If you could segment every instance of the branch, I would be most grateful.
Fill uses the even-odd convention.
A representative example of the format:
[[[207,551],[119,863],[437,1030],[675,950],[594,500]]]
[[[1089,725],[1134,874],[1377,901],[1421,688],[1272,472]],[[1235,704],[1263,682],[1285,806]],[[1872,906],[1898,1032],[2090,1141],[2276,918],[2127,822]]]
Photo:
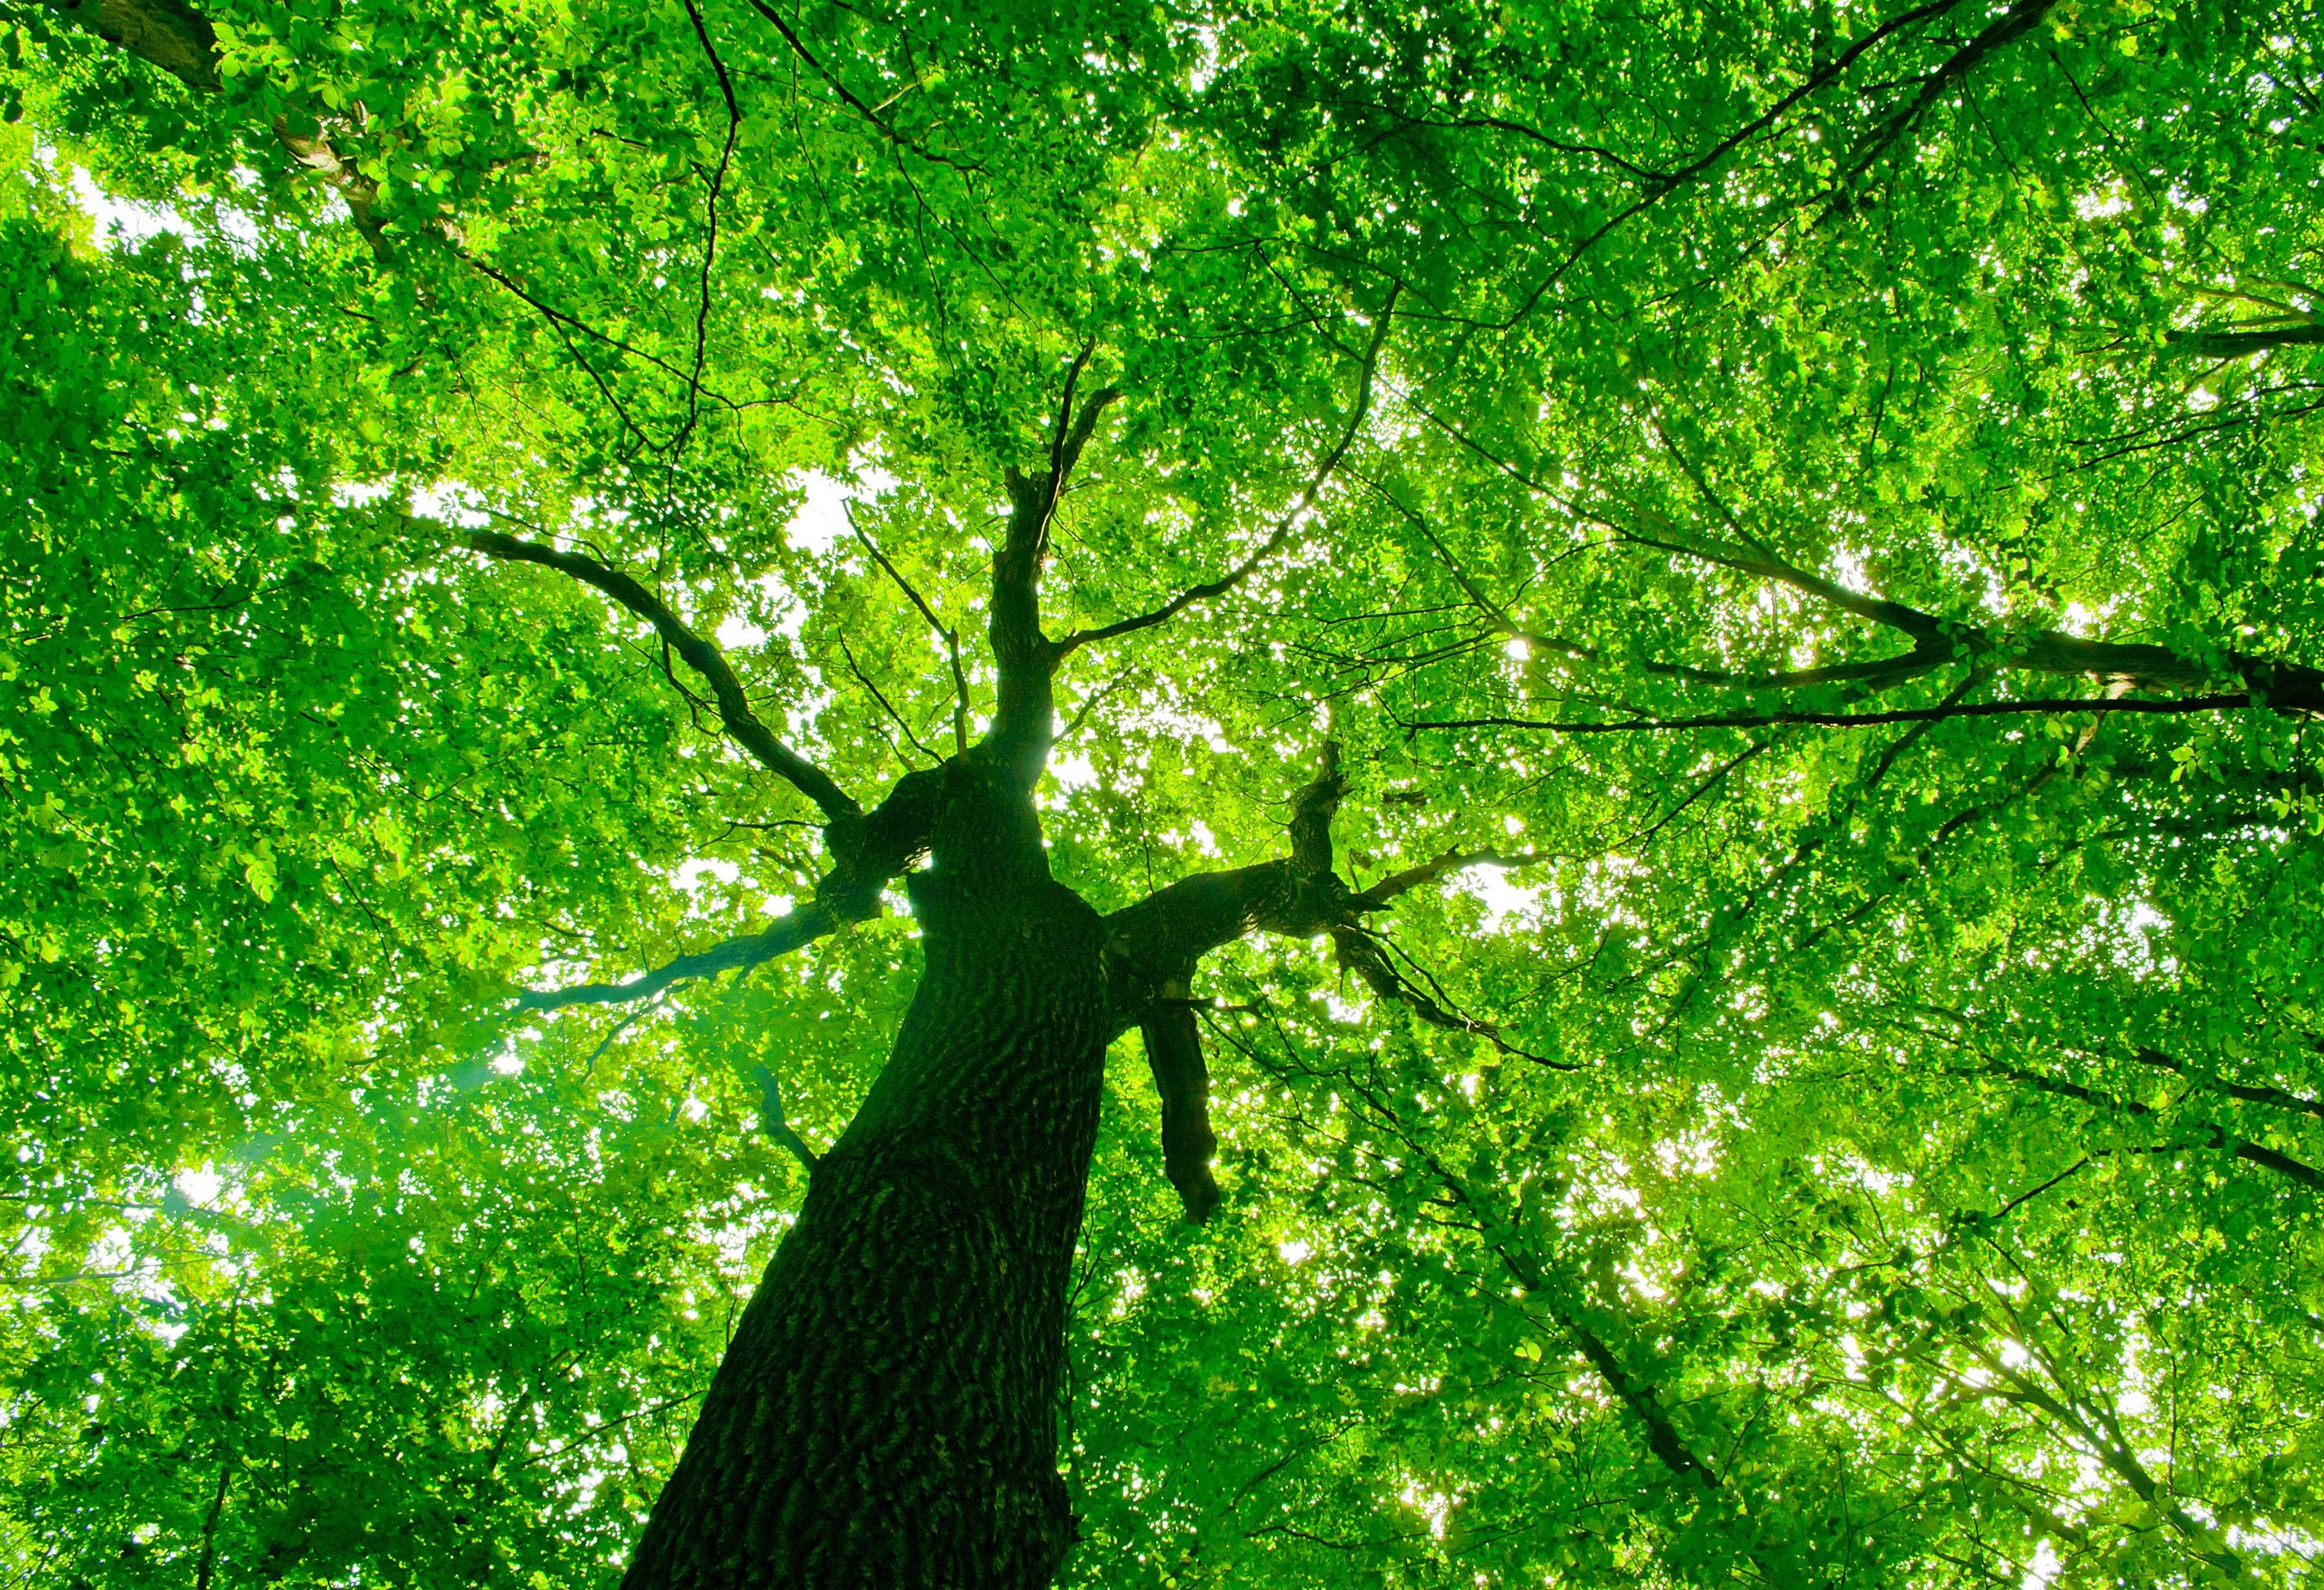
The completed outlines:
[[[517,1009],[547,1012],[579,1004],[619,1003],[650,997],[682,980],[718,975],[727,971],[749,969],[835,931],[846,920],[818,901],[793,910],[760,933],[732,938],[706,950],[677,958],[654,970],[623,983],[586,985],[560,990],[530,992],[518,997]]]
[[[1529,854],[1511,854],[1489,850],[1462,851],[1449,851],[1430,861],[1392,874],[1354,896],[1351,908],[1361,912],[1385,909],[1388,902],[1411,889],[1474,865],[1488,864],[1514,868],[1531,864],[1544,858]]]
[[[1109,386],[1093,393],[1076,415],[1073,401],[1078,383],[1096,348],[1094,337],[1086,339],[1067,370],[1054,430],[1049,470],[1046,477],[1043,505],[1036,532],[1036,557],[1046,557],[1055,513],[1066,479],[1092,436],[1102,410],[1120,396],[1117,389]]]
[[[576,1003],[613,1003],[648,997],[679,981],[752,967],[824,937],[847,923],[878,915],[881,891],[890,880],[908,870],[928,846],[939,802],[941,772],[926,769],[904,776],[873,811],[857,820],[852,843],[840,849],[838,863],[818,883],[815,899],[786,914],[759,934],[738,937],[622,984],[594,984],[570,989],[531,993],[520,997],[517,1008],[549,1012]]]
[[[2137,1117],[2156,1116],[2156,1108],[2134,1100],[2123,1099],[2076,1084],[1995,1060],[1987,1060],[1976,1069],[1951,1073],[1957,1076],[1996,1075],[2059,1096],[2068,1097],[2098,1109],[2120,1110]],[[2256,1142],[2232,1138],[2216,1123],[2198,1122],[2195,1128],[2210,1135],[2209,1148],[2228,1151],[2233,1158],[2263,1167],[2314,1190],[2324,1190],[2324,1173],[2309,1164]]]
[[[1716,540],[1705,545],[1655,539],[1600,520],[1622,541],[1691,557],[1786,585],[1857,615],[1922,639],[1940,639],[1945,635],[1947,625],[1934,615],[1885,598],[1868,596],[1794,566],[1766,549],[1745,550]],[[1675,529],[1665,526],[1665,534],[1676,534]]]
[[[1330,828],[1346,789],[1346,778],[1340,769],[1340,749],[1336,740],[1325,739],[1322,750],[1319,774],[1294,796],[1288,831],[1294,864],[1311,877],[1331,877],[1333,863]]]
[[[2000,636],[1976,626],[1951,622],[1886,598],[1864,595],[1798,568],[1754,541],[1748,550],[1714,540],[1693,542],[1641,535],[1598,517],[1617,541],[1694,558],[1789,586],[1854,615],[1914,636],[1914,652],[1884,664],[1851,665],[1768,679],[1766,684],[1821,682],[1822,678],[1875,677],[1893,668],[1909,675],[1967,652],[1996,667],[2015,667],[2043,672],[2089,675],[2133,687],[2196,688],[2211,683],[2222,670],[2156,644],[2091,641],[2048,628]],[[2227,670],[2247,686],[2252,700],[2230,703],[2219,698],[2212,705],[2264,705],[2310,714],[2324,714],[2324,670],[2225,651]],[[1656,426],[1655,433],[1700,492],[1738,534],[1748,536],[1698,470]],[[1648,670],[1727,683],[1732,678],[1650,663]],[[1596,656],[1586,649],[1554,641],[1547,643],[1570,654]],[[2126,710],[2194,710],[2200,708],[2124,705]],[[1655,514],[1664,537],[1682,534]],[[1823,721],[1807,718],[1771,718],[1768,722]],[[2007,710],[1989,705],[1979,711]]]
[[[1859,180],[1879,159],[1944,93],[1993,52],[2034,29],[2053,6],[2054,0],[2015,0],[2010,8],[1939,68],[1924,76],[1914,101],[1877,130],[1835,186],[1841,192]]]
[[[1614,531],[1623,541],[1684,553],[1785,583],[1866,616],[1903,628],[1917,636],[1912,651],[1893,658],[1752,676],[1650,661],[1638,664],[1645,672],[1747,689],[1776,689],[1848,682],[1890,685],[1923,673],[1950,660],[1953,647],[1942,638],[1943,625],[1932,616],[1877,598],[1866,597],[1789,565],[1760,548],[1748,554],[1722,545],[1713,552]],[[1488,615],[1490,628],[1536,648],[1594,664],[1606,660],[1600,649],[1526,629],[1470,577],[1425,516],[1401,500],[1382,483],[1358,475],[1417,529],[1472,603]],[[1708,499],[1732,522],[1732,515],[1658,425],[1655,433]]]
[[[211,22],[181,0],[48,0],[52,10],[68,24],[81,28],[171,74],[194,94],[217,95],[225,86],[217,59],[217,33]],[[275,116],[271,130],[297,162],[338,193],[346,203],[354,224],[381,261],[389,254],[381,225],[373,214],[378,194],[377,184],[343,159],[322,134],[322,117],[317,117],[317,136],[294,134],[288,115]]]
[[[1208,1167],[1217,1144],[1207,1117],[1208,1082],[1194,1012],[1216,1007],[1187,998],[1191,979],[1204,955],[1259,929],[1301,938],[1331,934],[1343,966],[1355,970],[1382,995],[1408,1004],[1431,1024],[1483,1038],[1503,1052],[1561,1069],[1578,1069],[1508,1044],[1497,1025],[1454,1012],[1390,966],[1360,916],[1384,909],[1396,896],[1454,867],[1489,858],[1515,864],[1533,858],[1455,852],[1384,880],[1359,895],[1334,874],[1330,826],[1346,790],[1336,741],[1325,741],[1318,775],[1295,795],[1288,828],[1292,856],[1242,868],[1190,875],[1104,919],[1103,957],[1117,1028],[1139,1024],[1162,1103],[1166,1169],[1195,1223],[1205,1219],[1220,1196]]]
[[[1208,1080],[1189,983],[1202,956],[1261,926],[1305,937],[1347,921],[1349,892],[1333,873],[1328,827],[1344,788],[1336,743],[1326,740],[1320,773],[1295,797],[1291,825],[1292,859],[1186,878],[1105,919],[1102,957],[1118,1026],[1139,1023],[1161,1104],[1166,1172],[1179,1192],[1191,1221],[1204,1223],[1221,1197],[1210,1168],[1217,1142],[1208,1121]]]
[[[1330,926],[1326,915],[1304,896],[1301,875],[1290,861],[1276,860],[1243,868],[1192,874],[1104,919],[1110,956],[1139,974],[1140,994],[1116,1003],[1121,1008],[1140,1008],[1173,980],[1178,967],[1190,967],[1206,954],[1262,929],[1294,937],[1311,937]]]
[[[1719,1488],[1718,1474],[1691,1450],[1671,1419],[1655,1389],[1632,1374],[1605,1341],[1581,1318],[1577,1308],[1560,1301],[1550,1274],[1536,1262],[1492,1201],[1480,1197],[1406,1126],[1400,1113],[1389,1107],[1370,1088],[1351,1079],[1351,1085],[1452,1197],[1473,1214],[1486,1243],[1531,1303],[1541,1309],[1571,1337],[1603,1381],[1646,1428],[1648,1447],[1672,1474],[1682,1478],[1692,1476],[1705,1489]]]
[[[761,1128],[769,1137],[790,1151],[811,1177],[820,1160],[811,1147],[788,1122],[780,1094],[779,1077],[771,1066],[762,1062],[755,1068],[753,1075],[761,1088],[761,1097],[760,1111]]]
[[[946,643],[956,696],[954,719],[956,750],[964,753],[968,748],[967,733],[968,692],[961,661],[957,630],[944,625],[929,605],[856,522],[852,501],[844,504],[844,511],[852,532]]]
[[[1382,939],[1361,929],[1339,929],[1331,934],[1341,966],[1352,970],[1380,997],[1405,1004],[1430,1026],[1483,1038],[1501,1053],[1556,1070],[1575,1071],[1582,1068],[1528,1051],[1506,1040],[1500,1025],[1458,1013],[1424,990],[1389,963],[1381,951]]]
[[[1516,867],[1540,859],[1530,855],[1454,851],[1383,879],[1359,894],[1335,874],[1330,828],[1346,789],[1336,742],[1325,741],[1318,775],[1294,795],[1288,829],[1291,856],[1236,869],[1192,874],[1105,918],[1108,958],[1115,966],[1118,1009],[1138,1013],[1187,977],[1203,957],[1256,930],[1298,938],[1344,932],[1370,935],[1361,916],[1379,911],[1414,887],[1463,866],[1490,862]],[[1489,1025],[1453,1017],[1463,1031],[1482,1031]]]
[[[799,36],[765,0],[750,0],[750,4],[776,28],[792,51],[825,82],[837,97],[879,131],[890,143],[934,163],[945,165],[967,175],[982,171],[981,165],[964,164],[934,153],[909,141],[881,118],[876,110],[855,95],[810,51]]]
[[[687,372],[660,356],[599,329],[535,296],[518,281],[479,257],[456,250],[457,258],[540,314],[556,328],[570,329],[641,360],[683,382],[689,380]],[[735,405],[714,391],[709,395],[730,408]]]
[[[217,93],[223,83],[215,60],[216,33],[210,23],[180,0],[50,0],[53,8],[66,23],[84,29],[170,73],[194,92]]]
[[[669,445],[674,460],[698,419],[712,301],[712,274],[716,254],[720,199],[743,117],[728,71],[710,39],[704,18],[694,0],[683,0],[684,8],[699,42],[713,69],[727,113],[728,124],[719,158],[707,185],[706,243],[700,274],[699,299],[692,368],[687,378],[687,418]]]
[[[1209,1083],[1195,1012],[1186,998],[1186,985],[1176,984],[1174,995],[1159,1000],[1141,1025],[1141,1038],[1160,1101],[1162,1144],[1167,1175],[1180,1195],[1189,1221],[1203,1225],[1222,1198],[1211,1168],[1218,1143],[1208,1117]]]
[[[1852,714],[1806,712],[1713,715],[1685,718],[1575,723],[1499,716],[1449,720],[1397,720],[1407,732],[1490,727],[1536,729],[1565,734],[1644,732],[1798,725],[1851,727],[1962,717],[2079,711],[2119,712],[2172,715],[2236,709],[2260,705],[2247,693],[2228,693],[2161,701],[2115,698],[1991,702]]]
[[[496,559],[533,563],[564,572],[595,588],[650,624],[664,642],[709,682],[725,730],[762,764],[787,780],[822,810],[841,840],[834,851],[843,850],[863,824],[862,809],[826,774],[778,740],[752,710],[740,680],[717,647],[697,635],[660,599],[631,577],[587,557],[489,531],[473,530],[463,532],[466,547]]]
[[[1357,398],[1342,432],[1268,538],[1242,562],[1218,579],[1185,590],[1155,611],[1093,629],[1074,632],[1057,644],[1059,656],[1068,655],[1083,646],[1131,633],[1166,623],[1190,605],[1231,592],[1283,545],[1350,449],[1370,410],[1379,358],[1383,349],[1401,284],[1392,287],[1387,302],[1374,324],[1372,338],[1364,357]]]
[[[2324,344],[2324,325],[2310,323],[2260,329],[2198,330],[2169,333],[2165,339],[2167,356],[2231,360],[2281,347]]]
[[[1061,742],[1071,740],[1093,709],[1118,691],[1140,671],[1133,665],[1120,671],[1106,685],[1084,697],[1073,716],[1056,737]]]
[[[1889,20],[1850,45],[1847,50],[1757,117],[1716,144],[1685,166],[1655,174],[1654,180],[1660,186],[1655,199],[1703,174],[1718,161],[1781,117],[1788,110],[1843,74],[1862,54],[1893,34],[1919,23],[1936,20],[1957,7],[1960,0],[1934,0]]]
[[[2186,1077],[2200,1086],[2251,1103],[2263,1104],[2299,1112],[2324,1120],[2324,1102],[2306,1097],[2273,1086],[2260,1086],[2235,1083],[2190,1073],[2183,1063],[2148,1046],[2136,1049],[2133,1058],[2141,1063]]]
[[[1561,261],[1507,318],[1491,325],[1495,329],[1508,330],[1527,317],[1574,264],[1608,236],[1677,190],[1700,179],[1732,152],[1775,122],[1792,108],[1844,74],[1860,56],[1893,34],[1919,23],[1933,21],[1957,7],[1962,0],[1932,0],[1890,19],[1853,43],[1831,62],[1764,112],[1683,166],[1667,171],[1649,174],[1647,191],[1615,213],[1570,247]]]
[[[898,726],[908,743],[934,763],[942,763],[943,758],[922,742],[908,722],[855,660],[844,634],[836,635],[847,669]]]
[[[1065,650],[1047,639],[1040,627],[1038,588],[1052,520],[1065,481],[1093,434],[1102,411],[1120,395],[1115,388],[1101,387],[1074,410],[1074,391],[1094,350],[1093,341],[1080,348],[1067,371],[1046,471],[1030,476],[1012,467],[1004,475],[1011,505],[1006,533],[992,559],[992,588],[988,633],[998,674],[994,716],[986,740],[1028,788],[1038,775],[1055,728],[1054,673]]]

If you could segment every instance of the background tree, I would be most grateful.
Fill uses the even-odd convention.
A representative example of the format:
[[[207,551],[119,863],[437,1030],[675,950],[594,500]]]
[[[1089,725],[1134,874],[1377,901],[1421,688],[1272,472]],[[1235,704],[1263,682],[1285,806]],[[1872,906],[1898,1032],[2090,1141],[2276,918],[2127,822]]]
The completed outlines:
[[[7,13],[9,493],[4,1026],[14,1149],[5,1551],[37,1583],[770,1583],[881,1549],[897,1577],[1046,1579],[1167,1583],[2288,1583],[2316,1548],[2317,826],[2302,728],[2319,704],[2311,349],[2316,20],[2307,8],[1907,7],[1087,11],[1068,28],[1010,11],[21,7]],[[1135,1026],[1149,1066],[1099,1069],[1106,1039]]]

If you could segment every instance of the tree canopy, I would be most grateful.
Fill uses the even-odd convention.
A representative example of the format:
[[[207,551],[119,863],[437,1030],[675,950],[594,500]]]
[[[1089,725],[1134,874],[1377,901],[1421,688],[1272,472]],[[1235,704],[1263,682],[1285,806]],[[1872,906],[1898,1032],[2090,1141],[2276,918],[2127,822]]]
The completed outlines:
[[[1059,1583],[1133,1585],[2294,1585],[2324,1545],[2324,787],[2303,733],[2324,709],[2322,24],[2309,1],[1972,0],[1005,5],[9,0],[0,5],[0,1089],[5,1123],[0,1566],[25,1585],[610,1585],[618,1580],[759,1276],[890,1053],[922,958],[903,872],[852,866],[867,812],[1004,717],[1007,558],[1038,494],[1056,736],[1035,798],[1053,875],[1105,914],[1196,874],[1321,855],[1338,914],[1251,920],[1171,996],[1209,1066],[1208,1127],[1150,1025],[1112,1049],[1067,1312],[1058,1458],[1079,1536]]]

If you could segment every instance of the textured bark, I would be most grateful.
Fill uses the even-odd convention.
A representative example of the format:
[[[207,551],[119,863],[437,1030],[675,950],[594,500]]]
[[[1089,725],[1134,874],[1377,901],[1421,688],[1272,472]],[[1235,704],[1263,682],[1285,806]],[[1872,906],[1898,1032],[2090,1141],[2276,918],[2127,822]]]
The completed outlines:
[[[805,1206],[744,1315],[678,1469],[659,1501],[624,1583],[628,1590],[755,1590],[759,1586],[1036,1587],[1050,1583],[1072,1539],[1071,1511],[1055,1465],[1065,1300],[1097,1121],[1104,1049],[1111,1030],[1099,918],[1047,873],[1030,800],[996,759],[973,756],[947,765],[927,869],[908,880],[924,935],[925,973],[889,1064],[844,1137],[816,1166]]]
[[[1197,1021],[1183,980],[1166,988],[1165,997],[1141,1024],[1141,1037],[1158,1094],[1166,1174],[1180,1195],[1189,1220],[1203,1225],[1222,1197],[1210,1167],[1218,1144],[1208,1117],[1209,1083]]]
[[[221,85],[214,56],[217,37],[209,23],[180,0],[61,0],[54,7],[65,19],[164,69],[198,93],[217,92]]]
[[[2310,324],[2292,324],[2262,328],[2172,332],[2166,337],[2166,351],[2177,356],[2225,359],[2237,358],[2281,347],[2307,346],[2324,343],[2324,326]]]

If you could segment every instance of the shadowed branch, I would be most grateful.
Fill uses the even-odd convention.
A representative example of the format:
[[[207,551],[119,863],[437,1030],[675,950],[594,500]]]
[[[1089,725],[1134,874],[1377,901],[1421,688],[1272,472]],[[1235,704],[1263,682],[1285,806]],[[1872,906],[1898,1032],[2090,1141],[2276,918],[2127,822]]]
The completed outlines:
[[[662,641],[709,682],[725,731],[770,770],[783,777],[823,810],[835,832],[835,852],[843,851],[863,820],[861,808],[825,773],[779,741],[752,712],[742,686],[721,651],[687,626],[664,602],[630,576],[586,556],[489,531],[473,530],[463,532],[466,546],[495,559],[532,563],[563,572],[589,585],[651,624]]]
[[[761,1092],[760,1113],[761,1128],[767,1136],[791,1152],[811,1176],[820,1159],[802,1136],[789,1124],[781,1097],[779,1075],[770,1065],[761,1062],[754,1068],[753,1077]]]
[[[1859,713],[1784,711],[1759,714],[1722,714],[1678,718],[1641,718],[1609,722],[1574,722],[1502,716],[1443,720],[1397,720],[1407,731],[1496,727],[1541,730],[1562,734],[1591,734],[1793,726],[1851,727],[2032,713],[2049,714],[2074,711],[2119,712],[2171,715],[2236,709],[2259,705],[2248,693],[2236,692],[2166,700],[2111,698],[1987,702]]]
[[[1281,517],[1274,532],[1240,563],[1216,580],[1189,588],[1152,612],[1095,628],[1075,632],[1058,642],[1059,655],[1067,655],[1085,645],[1132,633],[1166,623],[1190,606],[1231,592],[1286,541],[1351,447],[1370,409],[1379,359],[1384,347],[1399,288],[1392,288],[1388,300],[1374,323],[1372,338],[1364,358],[1357,397],[1340,437],[1323,459],[1306,486]]]
[[[1506,1053],[1561,1069],[1578,1068],[1514,1047],[1497,1025],[1456,1012],[1440,989],[1425,989],[1394,966],[1377,935],[1360,920],[1411,889],[1461,867],[1491,860],[1516,865],[1534,858],[1490,852],[1452,852],[1382,880],[1358,894],[1334,873],[1331,827],[1347,788],[1336,741],[1324,742],[1317,775],[1294,795],[1287,829],[1290,857],[1185,878],[1106,918],[1104,955],[1118,1028],[1139,1026],[1162,1102],[1166,1167],[1193,1220],[1203,1221],[1219,1198],[1208,1165],[1216,1145],[1207,1120],[1208,1083],[1194,1013],[1209,1003],[1187,997],[1192,978],[1203,957],[1256,930],[1303,938],[1329,934],[1343,965],[1381,995],[1409,1006],[1428,1024],[1480,1038]]]
[[[1189,1221],[1203,1225],[1222,1197],[1211,1168],[1218,1142],[1208,1118],[1209,1082],[1195,1010],[1185,997],[1185,985],[1177,985],[1176,994],[1158,999],[1140,1026],[1141,1039],[1159,1097],[1166,1175],[1181,1196]]]
[[[906,872],[928,846],[942,775],[933,769],[905,775],[874,810],[859,820],[854,842],[818,883],[815,898],[782,917],[761,933],[738,937],[694,955],[682,957],[630,981],[530,993],[519,997],[518,1008],[549,1012],[576,1003],[614,1003],[649,997],[678,982],[749,968],[815,941],[849,922],[865,920],[879,913],[881,892],[888,881]]]
[[[844,920],[827,907],[813,901],[785,915],[763,932],[730,938],[705,951],[682,957],[628,981],[613,984],[592,984],[559,990],[526,993],[517,999],[518,1009],[549,1012],[577,1004],[619,1003],[649,997],[681,981],[711,976],[735,970],[746,970],[834,932]]]
[[[2267,328],[2243,328],[2172,332],[2166,337],[2166,352],[2172,356],[2232,360],[2277,347],[2324,344],[2324,326],[2305,321]]]

